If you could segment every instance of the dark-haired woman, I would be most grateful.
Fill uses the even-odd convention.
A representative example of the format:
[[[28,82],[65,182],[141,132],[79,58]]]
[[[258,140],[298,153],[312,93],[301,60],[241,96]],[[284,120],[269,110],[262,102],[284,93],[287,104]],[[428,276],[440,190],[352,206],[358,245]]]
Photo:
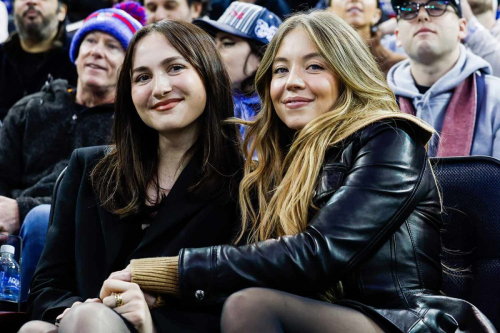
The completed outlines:
[[[205,308],[201,310],[187,306],[172,298],[161,298],[142,292],[136,284],[119,281],[111,287],[113,291],[112,304],[102,304],[98,297],[104,280],[114,271],[125,268],[131,259],[149,257],[176,255],[181,248],[213,245],[229,242],[238,228],[235,224],[238,219],[235,190],[238,186],[242,165],[237,128],[233,125],[222,125],[224,119],[232,116],[233,106],[227,73],[210,36],[192,24],[170,21],[163,21],[144,28],[135,35],[128,48],[118,82],[112,146],[78,150],[74,152],[58,192],[53,223],[48,232],[47,242],[32,283],[28,304],[32,319],[38,320],[25,325],[21,331],[57,330],[63,332],[151,332],[155,330],[172,332],[219,331],[220,308]]]
[[[193,22],[212,35],[226,67],[230,78],[234,101],[234,116],[244,120],[252,120],[261,107],[260,99],[254,88],[255,76],[266,47],[274,35],[281,22],[279,17],[264,7],[248,3],[236,1],[231,4],[217,21],[206,19],[197,20]],[[244,134],[244,126],[240,126],[240,133]]]

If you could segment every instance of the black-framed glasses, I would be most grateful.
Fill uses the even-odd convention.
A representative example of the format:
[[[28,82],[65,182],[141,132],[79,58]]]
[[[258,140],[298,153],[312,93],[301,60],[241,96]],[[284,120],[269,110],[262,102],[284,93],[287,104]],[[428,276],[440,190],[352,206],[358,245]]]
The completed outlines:
[[[432,0],[425,3],[416,3],[410,2],[396,7],[397,12],[400,18],[407,20],[411,20],[418,16],[421,7],[424,7],[429,16],[436,17],[442,16],[446,12],[447,8],[451,1],[441,0]]]

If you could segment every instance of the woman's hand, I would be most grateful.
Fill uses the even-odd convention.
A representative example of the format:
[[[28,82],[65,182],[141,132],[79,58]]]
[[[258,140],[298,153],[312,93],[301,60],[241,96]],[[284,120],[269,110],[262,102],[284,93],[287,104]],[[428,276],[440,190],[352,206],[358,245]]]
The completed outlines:
[[[56,326],[58,326],[58,325],[67,312],[77,305],[82,304],[82,302],[77,301],[72,304],[71,308],[66,308],[63,313],[60,314],[56,319]],[[97,298],[92,298],[94,299],[88,299],[83,303],[101,303],[101,300]]]
[[[151,315],[149,310],[149,306],[146,301],[146,297],[137,284],[123,281],[116,279],[107,279],[104,283],[100,293],[100,297],[104,305],[105,305],[124,317],[141,333],[148,333],[153,332],[153,325]],[[117,306],[117,294],[121,294],[122,304],[123,305]]]
[[[128,265],[124,270],[111,273],[111,274],[108,279],[112,279],[119,280],[125,282],[131,282],[131,274],[130,265]],[[145,291],[142,291],[144,295],[145,300],[147,304],[150,309],[154,306],[157,300],[157,296],[156,296]]]
[[[124,270],[111,273],[111,274],[108,279],[113,279],[120,280],[126,282],[131,282],[131,272],[130,265],[128,265]]]

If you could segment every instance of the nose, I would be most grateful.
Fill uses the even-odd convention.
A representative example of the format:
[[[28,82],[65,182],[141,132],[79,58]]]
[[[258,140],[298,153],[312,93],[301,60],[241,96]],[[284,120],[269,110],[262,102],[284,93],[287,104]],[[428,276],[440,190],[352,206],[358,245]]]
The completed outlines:
[[[421,6],[419,9],[418,16],[417,14],[418,22],[430,21],[429,20],[429,16],[424,6]]]
[[[285,88],[290,91],[305,89],[305,84],[301,76],[301,73],[299,69],[294,66],[290,70],[287,81],[286,82],[286,86]]]
[[[100,40],[92,46],[91,51],[91,55],[95,57],[100,58],[104,57],[104,42],[101,40]]]
[[[159,100],[163,99],[165,95],[172,91],[172,88],[170,80],[167,74],[165,73],[160,73],[154,76],[154,84],[153,91],[152,93],[155,98],[155,99]]]
[[[159,6],[156,10],[154,16],[155,23],[156,22],[166,19],[169,19],[169,11],[162,7],[164,6]]]

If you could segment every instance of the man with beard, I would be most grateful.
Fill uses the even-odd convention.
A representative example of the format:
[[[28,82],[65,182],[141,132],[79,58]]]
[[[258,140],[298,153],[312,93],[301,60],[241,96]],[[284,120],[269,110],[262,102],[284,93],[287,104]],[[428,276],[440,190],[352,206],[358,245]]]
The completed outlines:
[[[77,76],[75,67],[70,61],[67,55],[69,50],[69,43],[66,39],[64,22],[66,15],[66,4],[56,0],[15,0],[14,5],[14,18],[17,31],[13,33],[5,43],[0,45],[0,122],[4,119],[10,107],[24,96],[40,91],[50,74],[53,78],[65,78],[71,85],[75,85]]]
[[[463,0],[461,4],[464,17],[467,21],[467,26],[468,34],[465,40],[466,44],[474,53],[490,63],[493,71],[493,75],[500,77],[500,20],[496,20],[497,7],[498,5],[497,0]]]

